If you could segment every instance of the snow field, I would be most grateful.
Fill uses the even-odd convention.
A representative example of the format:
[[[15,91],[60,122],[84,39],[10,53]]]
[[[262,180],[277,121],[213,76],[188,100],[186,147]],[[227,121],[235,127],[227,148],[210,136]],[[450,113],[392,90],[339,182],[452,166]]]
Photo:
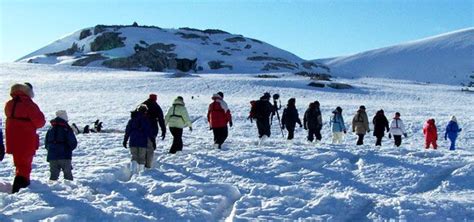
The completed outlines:
[[[339,80],[356,86],[354,90],[315,89],[306,86],[307,79],[286,75],[279,79],[258,79],[248,75],[202,75],[196,78],[167,78],[165,74],[118,71],[103,69],[21,64],[0,64],[0,101],[7,101],[10,84],[17,82],[32,82],[36,95],[35,100],[48,118],[52,118],[57,109],[67,109],[71,121],[82,127],[100,118],[106,130],[124,130],[130,111],[146,99],[149,93],[157,93],[160,106],[166,112],[175,96],[182,95],[192,119],[200,117],[193,125],[193,132],[184,129],[184,151],[175,155],[166,154],[172,141],[169,133],[164,141],[158,141],[155,167],[141,175],[130,175],[128,168],[130,153],[121,146],[123,133],[78,135],[79,146],[73,153],[74,181],[49,182],[49,169],[43,145],[38,151],[33,164],[32,185],[14,195],[8,194],[14,175],[11,155],[0,163],[0,221],[158,221],[247,221],[251,220],[358,221],[374,220],[469,221],[474,219],[474,158],[473,141],[474,137],[472,107],[474,96],[459,91],[458,87],[381,79]],[[257,146],[256,126],[246,119],[250,107],[249,101],[260,97],[264,91],[281,94],[283,106],[290,97],[295,97],[301,119],[309,102],[317,100],[321,101],[324,125],[322,144],[311,144],[305,141],[306,131],[298,127],[293,142],[283,139],[274,119],[271,138],[262,146]],[[343,145],[332,145],[328,120],[331,112],[336,106],[341,106],[348,131],[352,118],[359,105],[366,105],[370,121],[378,109],[383,108],[389,120],[395,111],[400,111],[409,133],[400,148],[394,148],[390,139],[384,138],[382,147],[374,147],[375,141],[371,134],[367,135],[363,146],[355,147],[355,136],[349,131]],[[234,123],[223,151],[212,149],[212,135],[205,118],[210,97],[217,91],[223,91],[233,115]],[[458,151],[448,152],[448,142],[444,142],[444,130],[450,115],[456,115],[463,130],[458,141]],[[439,150],[425,150],[421,129],[424,121],[434,116],[439,132]],[[38,132],[43,139],[47,126]]]

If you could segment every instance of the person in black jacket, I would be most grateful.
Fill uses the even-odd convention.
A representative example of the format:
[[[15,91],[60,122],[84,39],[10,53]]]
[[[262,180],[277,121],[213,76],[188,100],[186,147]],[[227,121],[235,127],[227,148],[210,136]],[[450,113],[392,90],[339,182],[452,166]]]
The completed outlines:
[[[58,179],[62,169],[64,175],[64,179],[69,180],[73,180],[71,158],[72,160],[72,152],[77,146],[77,142],[76,138],[72,129],[68,124],[68,119],[66,111],[62,110],[56,111],[56,118],[50,121],[52,127],[47,131],[45,139],[45,147],[47,150],[47,160],[50,166],[50,180],[54,181]]]
[[[383,110],[379,110],[376,114],[373,119],[374,129],[373,135],[377,138],[376,142],[376,146],[381,146],[381,142],[383,137],[384,137],[384,133],[385,129],[388,133],[389,131],[389,123],[385,115]]]
[[[156,138],[159,132],[158,125],[159,124],[161,131],[161,139],[164,140],[166,133],[166,129],[163,112],[161,108],[157,102],[157,94],[150,94],[148,99],[141,104],[146,105],[148,109],[146,115],[147,119],[149,120],[152,133],[152,137],[151,139],[153,149],[147,149],[145,167],[148,169],[152,168],[153,157],[154,155],[154,150],[156,150]]]
[[[304,129],[309,131],[308,132],[308,136],[307,137],[308,141],[313,142],[314,138],[315,137],[316,137],[316,141],[320,142],[322,138],[321,134],[322,124],[322,117],[320,109],[320,105],[319,101],[315,101],[315,102],[309,104],[309,108],[306,111],[304,115],[303,121]]]
[[[270,121],[270,117],[275,111],[275,109],[273,105],[269,101],[271,96],[269,93],[265,93],[260,99],[261,100],[256,101],[254,106],[252,108],[251,113],[254,113],[253,114],[252,118],[256,119],[256,123],[258,130],[259,138],[264,139],[267,137],[270,137],[271,133]]]
[[[286,128],[288,131],[288,140],[292,140],[294,137],[294,133],[296,124],[297,122],[301,128],[302,124],[298,114],[298,112],[295,105],[296,101],[295,98],[292,98],[288,100],[287,108],[284,109],[282,117],[282,124],[281,128],[284,129]]]

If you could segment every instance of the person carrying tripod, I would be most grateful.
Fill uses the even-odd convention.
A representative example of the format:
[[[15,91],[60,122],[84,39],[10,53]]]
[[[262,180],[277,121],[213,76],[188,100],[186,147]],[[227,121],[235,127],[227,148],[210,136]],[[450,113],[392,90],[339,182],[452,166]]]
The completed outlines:
[[[269,101],[271,97],[270,93],[266,92],[259,100],[255,102],[255,104],[252,108],[251,113],[253,113],[252,118],[256,120],[256,123],[260,140],[260,145],[266,138],[270,137],[271,133],[270,116],[271,115],[275,113],[275,109],[273,105]]]

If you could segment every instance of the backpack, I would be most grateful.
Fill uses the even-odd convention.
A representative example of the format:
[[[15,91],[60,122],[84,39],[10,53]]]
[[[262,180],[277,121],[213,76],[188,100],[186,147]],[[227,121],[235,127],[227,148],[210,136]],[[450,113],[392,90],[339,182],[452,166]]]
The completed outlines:
[[[251,101],[250,102],[251,108],[249,113],[249,117],[250,119],[254,119],[257,118],[256,113],[256,102],[257,101],[253,100]]]

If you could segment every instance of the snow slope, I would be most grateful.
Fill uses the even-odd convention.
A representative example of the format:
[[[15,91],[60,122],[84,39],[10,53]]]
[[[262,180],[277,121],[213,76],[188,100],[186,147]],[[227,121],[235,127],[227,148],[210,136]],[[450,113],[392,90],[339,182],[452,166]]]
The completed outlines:
[[[455,84],[466,83],[470,81],[469,76],[474,74],[474,27],[460,30],[393,46],[363,52],[348,56],[338,57],[326,60],[314,60],[323,63],[329,66],[333,75],[341,77],[351,78],[356,77],[374,77],[400,79],[429,82]]]
[[[48,182],[49,171],[44,147],[40,147],[34,160],[31,186],[14,195],[8,194],[14,175],[11,155],[0,163],[0,221],[217,221],[284,220],[329,221],[382,221],[391,219],[398,221],[474,221],[474,117],[472,113],[473,96],[459,91],[457,87],[395,80],[367,78],[339,80],[357,87],[350,90],[316,89],[307,87],[307,79],[290,75],[277,79],[259,79],[249,75],[204,75],[190,79],[170,78],[168,74],[121,71],[107,69],[21,64],[0,64],[0,102],[8,101],[9,86],[13,83],[28,81],[35,85],[36,101],[50,120],[57,109],[67,109],[71,121],[81,126],[90,124],[98,118],[104,121],[105,130],[123,130],[132,110],[152,92],[157,93],[159,102],[164,110],[168,109],[173,98],[179,95],[184,96],[191,118],[202,117],[194,123],[194,132],[184,131],[184,151],[176,155],[167,154],[172,139],[169,133],[164,141],[158,142],[156,167],[142,175],[130,177],[127,167],[131,155],[121,146],[123,133],[110,133],[78,135],[79,146],[74,152],[73,162],[75,181]],[[248,122],[249,101],[257,98],[265,91],[281,94],[283,101],[295,96],[301,117],[308,103],[317,99],[321,102],[324,123],[322,144],[308,144],[305,140],[305,130],[297,129],[294,142],[287,142],[275,126],[272,130],[272,138],[264,145],[258,148],[255,125]],[[364,146],[355,147],[356,136],[351,133],[347,135],[344,145],[332,145],[328,120],[332,109],[340,105],[344,110],[344,117],[347,125],[360,104],[366,105],[370,118],[382,107],[390,117],[396,111],[400,111],[407,126],[409,136],[399,149],[392,147],[392,142],[385,137],[381,148],[374,147],[374,137],[368,135]],[[223,151],[212,149],[211,134],[204,117],[212,94],[222,89],[234,117],[234,124]],[[439,140],[439,150],[424,150],[421,129],[424,121],[430,117],[436,118],[441,137],[450,115],[455,114],[463,130],[459,138],[458,150],[449,153],[447,141]],[[44,139],[46,128],[40,130],[40,136]]]
[[[130,57],[135,54],[137,46],[146,48],[155,44],[163,44],[167,46],[153,51],[155,53],[172,53],[172,57],[192,59],[197,58],[197,71],[207,73],[211,72],[226,73],[246,73],[290,71],[294,72],[305,71],[324,73],[329,73],[328,67],[310,61],[306,61],[291,53],[261,41],[217,30],[200,30],[187,28],[173,29],[163,29],[158,27],[138,26],[107,26],[100,25],[93,27],[79,30],[17,60],[19,62],[46,64],[102,67],[105,60]],[[98,43],[103,35],[117,33],[123,44],[101,49],[93,49],[92,44]],[[100,57],[79,65],[74,63],[94,55]],[[52,55],[51,53],[63,52],[75,44],[77,48],[69,53]],[[152,68],[143,66],[126,68],[137,70],[148,70]],[[212,67],[211,62],[221,62],[222,68]],[[110,44],[114,38],[110,38],[105,41]]]

